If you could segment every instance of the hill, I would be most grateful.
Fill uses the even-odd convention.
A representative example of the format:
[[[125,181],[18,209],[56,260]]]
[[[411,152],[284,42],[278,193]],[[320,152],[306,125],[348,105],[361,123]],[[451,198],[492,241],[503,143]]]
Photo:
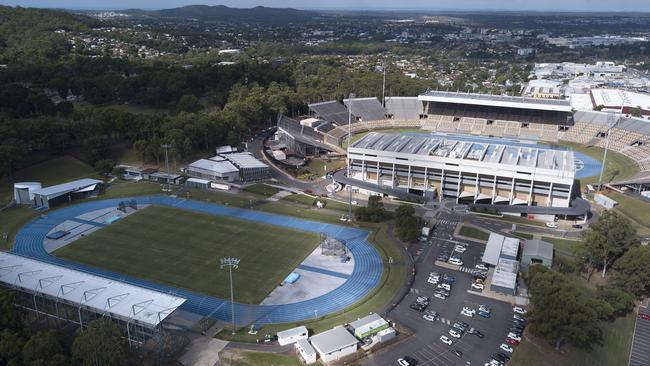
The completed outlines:
[[[122,12],[136,17],[140,16],[156,18],[173,18],[186,19],[190,18],[205,21],[235,21],[259,23],[292,23],[308,21],[319,14],[318,13],[290,8],[274,8],[259,6],[252,8],[232,8],[222,5],[211,6],[205,5],[190,5],[181,7],[152,11],[147,11],[139,9],[130,9]]]

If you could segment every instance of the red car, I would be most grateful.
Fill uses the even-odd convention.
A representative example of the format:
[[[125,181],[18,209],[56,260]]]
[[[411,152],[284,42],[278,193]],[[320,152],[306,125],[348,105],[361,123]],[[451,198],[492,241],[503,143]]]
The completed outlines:
[[[644,320],[650,320],[650,315],[646,314],[639,314],[639,317]]]
[[[506,338],[506,343],[510,345],[514,345],[515,346],[519,344],[519,341],[518,341],[514,339],[508,338],[507,340]]]

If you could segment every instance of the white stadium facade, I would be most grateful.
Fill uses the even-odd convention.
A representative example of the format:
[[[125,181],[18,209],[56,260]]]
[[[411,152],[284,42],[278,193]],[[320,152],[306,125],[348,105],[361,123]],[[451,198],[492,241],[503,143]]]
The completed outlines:
[[[334,175],[337,181],[368,192],[394,196],[449,197],[478,206],[497,206],[501,210],[525,214],[579,216],[589,212],[589,204],[579,198],[579,188],[575,180],[576,165],[569,151],[541,147],[565,142],[604,148],[608,143],[610,149],[626,156],[636,163],[640,171],[637,176],[618,182],[605,182],[638,190],[650,187],[650,122],[645,118],[629,116],[623,108],[617,113],[598,111],[595,98],[583,98],[580,108],[571,100],[563,100],[435,91],[430,91],[414,97],[387,97],[384,106],[377,98],[359,98],[309,104],[311,121],[317,120],[318,127],[300,129],[300,142],[320,147],[329,146],[335,151],[345,147],[348,134],[368,134],[349,147],[350,178],[341,170]],[[396,129],[420,130],[426,134],[408,133],[390,133]],[[525,147],[527,141],[538,147],[532,148]],[[294,128],[291,137],[295,140],[298,134]],[[599,94],[621,94],[610,91]],[[348,115],[352,121],[348,127]],[[525,142],[512,144],[508,141]]]

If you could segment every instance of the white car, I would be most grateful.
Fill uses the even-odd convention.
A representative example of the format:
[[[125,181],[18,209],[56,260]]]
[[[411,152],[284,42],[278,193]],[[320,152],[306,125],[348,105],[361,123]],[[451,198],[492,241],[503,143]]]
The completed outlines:
[[[515,350],[509,345],[504,343],[500,345],[500,349],[506,352],[511,353]]]
[[[486,265],[481,263],[482,264],[479,264],[475,265],[475,268],[479,270],[486,271],[489,269]]]
[[[449,284],[445,283],[441,283],[437,285],[437,288],[442,289],[444,289],[448,291],[451,291],[451,286]]]
[[[436,285],[439,281],[436,279],[432,277],[429,277],[427,281],[428,283]]]
[[[462,266],[463,264],[464,263],[460,260],[456,258],[450,258],[448,261],[448,263],[459,266]]]
[[[429,314],[425,314],[423,317],[423,319],[424,319],[431,322],[435,322],[435,317]]]
[[[507,337],[508,338],[512,339],[518,342],[521,342],[521,337],[514,333],[510,332]]]
[[[452,340],[450,339],[446,336],[443,335],[439,337],[440,341],[450,346],[453,344]]]
[[[550,228],[556,228],[558,227],[557,223],[553,222],[546,222],[546,226]]]
[[[466,249],[465,247],[460,245],[456,245],[454,248],[454,252],[455,251],[459,253],[463,253],[467,250]]]
[[[467,311],[463,309],[461,312],[461,316],[462,315],[470,317],[473,317],[474,315],[474,313]]]
[[[449,335],[450,335],[455,338],[461,338],[461,334],[457,331],[453,329],[451,329],[448,331]]]
[[[518,314],[522,315],[526,314],[527,311],[524,308],[516,306],[514,307],[513,308],[513,312],[517,313]]]
[[[435,297],[442,300],[446,300],[447,296],[444,295],[439,293],[435,293],[434,296]]]
[[[484,290],[484,285],[480,283],[474,283],[470,286],[474,289],[480,290]]]
[[[476,312],[476,310],[472,308],[468,307],[463,307],[463,309],[461,310],[469,312],[473,314],[477,313]]]

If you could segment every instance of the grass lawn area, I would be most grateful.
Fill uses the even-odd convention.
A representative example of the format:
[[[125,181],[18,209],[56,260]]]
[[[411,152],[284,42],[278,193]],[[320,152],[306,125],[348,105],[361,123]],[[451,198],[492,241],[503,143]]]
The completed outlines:
[[[31,166],[17,171],[14,175],[14,182],[29,181],[34,181],[42,183],[43,187],[58,184],[77,179],[97,176],[93,168],[85,163],[71,156],[60,156]],[[7,203],[13,198],[13,183],[4,178],[0,182],[0,205]]]
[[[529,239],[527,240],[533,239],[533,235],[532,234],[516,231],[514,232],[511,233],[511,234],[522,239]]]
[[[235,256],[242,260],[234,278],[238,288],[236,301],[247,303],[259,303],[294,268],[319,244],[318,234],[311,233],[225,217],[216,216],[159,206],[150,206],[111,225],[82,238],[55,252],[56,256],[156,282],[183,288],[222,298],[229,297],[228,272],[218,270],[220,257]]]
[[[0,233],[6,233],[8,238],[4,241],[0,235],[0,249],[4,250],[8,250],[12,247],[17,231],[30,220],[38,216],[39,213],[27,206],[17,206],[0,212]]]
[[[619,318],[612,323],[607,322],[602,324],[603,336],[603,345],[590,350],[567,348],[565,354],[557,353],[549,343],[534,344],[524,339],[517,349],[508,365],[515,366],[544,366],[548,365],[561,366],[612,366],[627,365],[634,327],[635,315],[631,314],[623,318]]]
[[[466,237],[472,238],[483,241],[487,241],[489,237],[489,233],[480,229],[468,226],[463,225],[460,229],[459,234]]]
[[[243,191],[268,197],[270,197],[276,194],[281,191],[280,189],[273,187],[267,185],[262,183],[256,183],[252,185],[244,188]]]
[[[644,227],[648,230],[650,230],[650,203],[633,197],[615,192],[607,192],[607,196],[613,199],[620,204],[615,208],[640,226]]]
[[[243,351],[232,351],[230,352],[222,352],[220,355],[221,364],[232,366],[259,366],[263,365],[274,366],[301,366],[302,364],[295,355],[291,355],[277,354],[265,352]]]
[[[244,208],[248,208],[257,201],[265,200],[267,197],[256,194],[245,192],[235,193],[231,193],[198,189],[190,189],[190,199],[199,200],[214,203],[230,206]]]
[[[290,216],[296,216],[308,220],[312,220],[330,223],[341,224],[339,220],[341,216],[341,213],[325,209],[319,209],[314,206],[301,204],[293,202],[289,202],[280,200],[280,201],[264,204],[255,208],[256,210]]]
[[[566,255],[573,256],[575,246],[581,242],[577,240],[564,239],[544,236],[542,240],[553,244],[555,250],[560,252]]]
[[[607,156],[607,160],[603,177],[603,182],[608,182],[616,180],[622,180],[633,176],[640,170],[634,161],[620,153],[615,152],[610,149]],[[572,142],[562,141],[560,145],[571,148],[572,150],[583,153],[602,162],[604,151],[604,149],[599,147],[587,147],[581,144]],[[593,184],[598,182],[598,175],[581,179],[580,180],[583,185],[588,184]]]
[[[305,205],[305,206],[312,207],[316,199],[322,202],[324,201],[326,203],[325,208],[331,210],[343,211],[348,212],[348,205],[342,202],[321,197],[314,197],[303,194],[293,194],[282,199],[285,201],[293,202]]]
[[[342,168],[346,166],[346,160],[332,160],[328,161],[325,159],[310,159],[309,164],[308,162],[308,167],[310,171],[319,176],[323,176],[329,171],[333,171]]]
[[[248,328],[242,328],[233,337],[229,329],[224,329],[217,337],[223,339],[247,342],[254,342],[259,338],[263,338],[265,334],[273,334],[300,325],[305,325],[312,333],[318,333],[338,325],[351,322],[372,312],[379,312],[395,298],[407,277],[407,267],[403,259],[402,253],[387,233],[387,226],[384,222],[379,224],[364,224],[361,228],[373,230],[369,238],[381,255],[384,262],[384,269],[378,286],[367,296],[356,304],[342,311],[321,318],[303,322],[295,323],[265,325],[260,328],[258,334],[253,336],[248,334]],[[390,266],[387,262],[390,257],[395,261]]]

